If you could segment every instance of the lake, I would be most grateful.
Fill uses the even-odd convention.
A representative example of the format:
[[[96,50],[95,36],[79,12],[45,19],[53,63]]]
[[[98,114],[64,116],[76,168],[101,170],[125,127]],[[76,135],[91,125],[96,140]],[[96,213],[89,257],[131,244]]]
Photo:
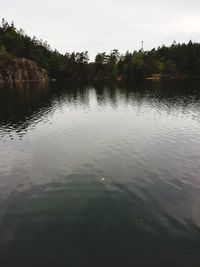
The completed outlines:
[[[83,86],[68,84],[51,84],[47,87],[36,84],[26,84],[13,87],[1,85],[0,92],[0,266],[26,266],[112,267],[133,266],[200,267],[200,81],[157,81],[135,82],[131,84]]]

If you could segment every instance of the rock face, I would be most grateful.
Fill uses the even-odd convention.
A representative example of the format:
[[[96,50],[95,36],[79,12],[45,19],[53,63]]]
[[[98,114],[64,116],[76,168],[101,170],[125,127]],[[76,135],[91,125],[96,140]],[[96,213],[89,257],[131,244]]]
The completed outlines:
[[[38,67],[37,63],[34,62],[30,60],[22,58],[18,58],[20,59],[12,59],[6,67],[2,74],[1,72],[0,75],[0,79],[4,82],[12,83],[21,82],[37,81],[38,82],[47,82],[49,79],[47,72],[47,71]]]

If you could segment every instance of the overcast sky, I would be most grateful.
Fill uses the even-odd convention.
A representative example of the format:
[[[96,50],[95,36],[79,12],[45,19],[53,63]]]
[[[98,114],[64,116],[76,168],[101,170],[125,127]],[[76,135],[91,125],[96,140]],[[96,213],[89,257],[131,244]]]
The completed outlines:
[[[144,49],[147,50],[162,44],[169,45],[175,40],[178,42],[188,42],[190,39],[194,41],[200,42],[200,0],[137,0],[59,0],[55,1],[51,0],[12,0],[8,1],[0,0],[0,14],[9,22],[13,20],[17,28],[22,28],[27,33],[32,36],[36,36],[40,39],[47,40],[53,49],[56,48],[62,53],[76,51],[83,51],[88,50],[92,59],[97,52],[109,51],[115,48],[118,49],[123,53],[127,50],[131,51],[139,49],[141,45],[141,41],[144,40]]]

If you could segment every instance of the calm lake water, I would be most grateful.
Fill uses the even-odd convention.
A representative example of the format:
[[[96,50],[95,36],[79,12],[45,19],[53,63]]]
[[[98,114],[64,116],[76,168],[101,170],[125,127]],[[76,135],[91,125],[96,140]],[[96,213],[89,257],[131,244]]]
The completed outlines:
[[[20,86],[16,88],[0,87],[0,266],[24,266],[110,267],[145,266],[200,267],[200,81],[175,82],[144,82],[120,86],[93,86],[52,85],[47,88],[36,84]]]

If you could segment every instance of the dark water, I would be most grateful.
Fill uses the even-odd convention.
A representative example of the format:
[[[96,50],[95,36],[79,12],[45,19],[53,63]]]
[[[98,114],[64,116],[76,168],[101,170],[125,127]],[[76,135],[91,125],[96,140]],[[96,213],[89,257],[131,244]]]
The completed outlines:
[[[200,81],[181,82],[153,82],[119,86],[106,86],[86,87],[67,85],[52,85],[47,88],[35,84],[20,86],[16,88],[0,87],[0,266],[39,266],[100,267],[135,266],[200,267]]]

